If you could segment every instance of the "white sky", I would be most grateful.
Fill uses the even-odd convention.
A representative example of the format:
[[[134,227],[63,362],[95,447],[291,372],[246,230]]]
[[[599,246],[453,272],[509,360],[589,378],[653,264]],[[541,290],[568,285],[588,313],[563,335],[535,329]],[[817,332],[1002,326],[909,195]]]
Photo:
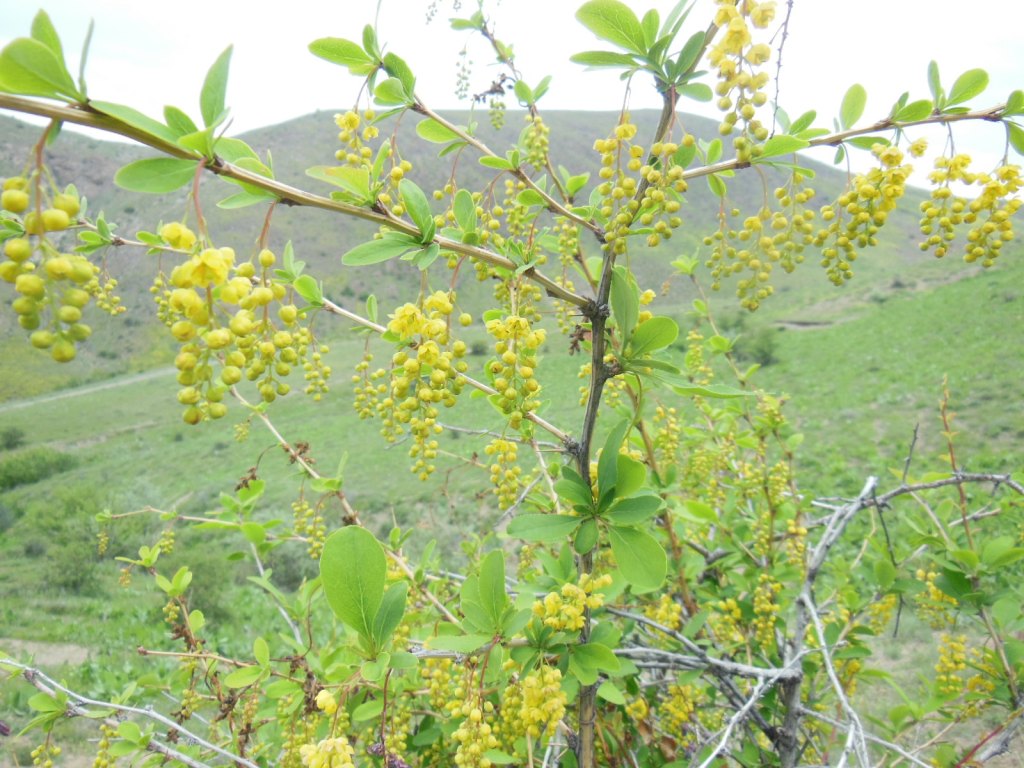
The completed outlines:
[[[165,103],[184,108],[198,120],[198,95],[206,69],[225,46],[235,44],[227,99],[232,111],[232,134],[267,125],[321,109],[333,111],[353,104],[359,84],[345,70],[309,55],[306,46],[317,37],[332,36],[360,40],[362,25],[373,22],[377,0],[295,0],[232,2],[225,0],[177,0],[173,3],[141,0],[49,0],[45,5],[64,42],[72,71],[77,71],[78,55],[90,17],[96,22],[87,74],[90,97],[129,104],[159,118]],[[928,97],[925,69],[930,59],[937,59],[946,88],[960,72],[973,67],[987,68],[992,80],[988,91],[976,100],[979,107],[1001,103],[1013,88],[1024,88],[1024,59],[1019,46],[1024,4],[1011,0],[794,0],[789,39],[784,50],[781,103],[792,116],[817,107],[820,125],[828,126],[848,85],[859,81],[869,92],[864,122],[882,116],[903,90],[911,91],[911,99]],[[572,17],[581,0],[487,0],[497,37],[515,46],[517,63],[531,86],[550,73],[553,77],[550,93],[541,101],[541,108],[616,110],[622,105],[622,84],[609,72],[587,72],[567,61],[571,52],[610,47],[598,41]],[[424,22],[429,0],[384,0],[379,27],[380,39],[408,62],[418,77],[417,92],[425,102],[438,109],[465,107],[453,97],[457,55],[470,34],[451,32],[446,20],[453,15],[468,16],[476,6],[475,0],[461,0],[462,12],[453,14],[452,0],[437,0],[438,14],[430,26]],[[23,1],[2,0],[0,7],[0,44],[27,33],[37,6]],[[957,145],[994,162],[1003,153],[1003,130],[987,124],[982,131],[957,131]],[[495,72],[485,49],[478,44],[469,50],[475,63],[472,90],[484,90]],[[637,82],[631,97],[632,108],[658,107],[658,99],[646,82]],[[704,27],[714,0],[698,0],[689,22],[691,32]],[[629,0],[639,12],[655,6],[664,16],[675,0]],[[714,107],[692,103],[693,111],[715,115]],[[785,12],[785,0],[779,0],[779,21]]]

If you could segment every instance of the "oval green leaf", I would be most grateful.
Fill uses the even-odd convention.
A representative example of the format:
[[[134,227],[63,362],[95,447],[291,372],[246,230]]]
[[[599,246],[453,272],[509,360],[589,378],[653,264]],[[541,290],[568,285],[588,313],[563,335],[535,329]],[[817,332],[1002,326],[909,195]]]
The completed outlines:
[[[383,599],[386,570],[386,559],[382,546],[370,532],[358,526],[349,526],[334,533],[325,540],[320,562],[320,571],[325,595],[332,610],[339,619],[366,639],[372,638],[373,623]]]
[[[658,588],[664,581],[667,571],[667,555],[659,543],[651,536],[645,532],[631,527],[609,526],[609,537],[613,553],[624,578],[639,591],[651,591]]]
[[[193,179],[197,165],[196,161],[173,158],[160,157],[136,161],[122,167],[115,175],[114,180],[117,185],[129,191],[156,194],[172,192],[190,183]]]

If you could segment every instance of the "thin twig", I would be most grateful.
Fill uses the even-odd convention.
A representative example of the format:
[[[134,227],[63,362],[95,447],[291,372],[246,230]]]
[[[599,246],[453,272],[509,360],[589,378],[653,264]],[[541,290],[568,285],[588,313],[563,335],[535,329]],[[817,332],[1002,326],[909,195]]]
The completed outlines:
[[[103,710],[113,710],[151,720],[161,724],[190,741],[221,756],[235,764],[249,768],[259,768],[256,764],[243,757],[234,754],[202,738],[186,729],[179,723],[149,708],[139,708],[85,697],[61,685],[40,670],[7,658],[0,658],[0,666],[11,667],[21,670],[23,677],[38,690],[51,696],[56,692],[64,693],[73,703],[69,705],[67,714],[71,717],[87,716],[95,717],[95,713],[84,708],[91,707]],[[179,761],[191,768],[210,768],[209,764],[198,761],[175,750],[153,737],[145,748],[164,755],[173,760]],[[116,727],[117,721],[110,718],[108,724]]]

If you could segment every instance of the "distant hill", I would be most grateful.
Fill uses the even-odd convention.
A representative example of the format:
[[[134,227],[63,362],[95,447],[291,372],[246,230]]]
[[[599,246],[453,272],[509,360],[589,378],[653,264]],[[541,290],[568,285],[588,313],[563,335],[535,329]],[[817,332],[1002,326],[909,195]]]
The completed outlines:
[[[107,267],[121,280],[120,291],[130,314],[115,321],[92,315],[95,334],[71,366],[54,366],[47,356],[29,348],[13,324],[13,312],[0,312],[0,354],[9,362],[0,400],[27,396],[128,371],[146,369],[171,359],[173,347],[153,317],[148,289],[159,258],[133,247],[108,252]],[[858,261],[856,279],[841,291],[831,286],[813,263],[777,280],[777,296],[758,313],[762,321],[833,321],[873,297],[976,273],[960,264],[940,264],[916,251],[918,191],[912,191],[902,211],[889,220],[881,246]],[[419,275],[404,264],[388,264],[380,269],[340,269],[339,258],[346,250],[372,234],[374,227],[317,211],[280,207],[274,214],[270,247],[279,250],[288,239],[334,299],[352,304],[375,292],[384,308],[406,294],[403,286],[415,285]],[[111,181],[120,165],[155,153],[145,147],[98,140],[67,130],[47,152],[47,159],[59,183],[74,182],[89,199],[92,212],[101,208],[126,238],[187,213],[186,192],[146,197],[118,189]],[[261,155],[271,151],[278,179],[327,194],[327,186],[304,175],[306,167],[332,163],[338,145],[332,113],[320,112],[241,135]],[[671,259],[695,252],[701,237],[715,229],[720,201],[697,179],[683,208],[684,228],[655,252],[634,257],[633,265],[645,287],[657,288],[672,278]],[[609,132],[618,119],[615,113],[553,112],[544,115],[551,128],[551,153],[554,163],[577,173],[596,167],[593,140]],[[214,204],[237,189],[212,178],[203,184],[203,207],[218,243],[232,246],[243,256],[252,250],[266,214],[264,205],[237,211],[221,211]],[[454,157],[437,158],[438,146],[424,143],[413,134],[419,116],[407,114],[396,124],[381,126],[382,138],[394,131],[404,158],[414,163],[413,178],[427,191],[444,186]],[[0,115],[0,176],[23,169],[41,129]],[[501,131],[491,127],[485,114],[475,116],[479,138],[501,150],[515,142],[523,124],[523,113],[510,112]],[[761,183],[735,184],[728,204],[753,213],[778,180],[769,169]],[[817,176],[813,183],[822,201],[838,193],[847,182],[845,171],[811,162]],[[458,158],[459,179],[470,188],[482,188],[494,175],[468,155]],[[487,294],[466,271],[459,292],[473,310],[482,306]],[[716,136],[716,123],[705,118],[682,116],[687,129],[704,138]],[[675,279],[669,302],[680,310],[692,300],[688,284]],[[642,137],[651,133],[657,114],[651,110],[634,113]],[[732,312],[734,304],[723,289],[721,306]],[[448,115],[456,122],[467,123],[469,113]],[[596,255],[597,243],[583,241]]]

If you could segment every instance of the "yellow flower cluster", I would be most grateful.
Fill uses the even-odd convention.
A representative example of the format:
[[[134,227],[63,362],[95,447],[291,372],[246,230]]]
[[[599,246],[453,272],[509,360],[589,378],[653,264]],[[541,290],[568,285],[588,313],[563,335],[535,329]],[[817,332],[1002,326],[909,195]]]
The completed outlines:
[[[668,687],[668,696],[663,700],[658,709],[663,729],[667,732],[676,736],[682,746],[688,746],[694,739],[695,735],[692,730],[697,705],[702,697],[701,691],[691,684],[680,685],[673,684]]]
[[[534,375],[537,364],[537,351],[546,339],[546,330],[534,329],[527,318],[518,314],[512,314],[505,317],[489,320],[486,324],[487,331],[495,340],[495,358],[487,365],[492,384],[497,393],[499,407],[508,415],[510,428],[519,429],[526,413],[535,410],[539,405],[540,384]]]
[[[370,141],[377,137],[379,132],[377,128],[369,123],[374,117],[374,113],[368,109],[362,116],[351,110],[344,113],[335,115],[335,122],[340,131],[337,138],[345,147],[336,151],[336,159],[350,166],[357,167],[364,165],[369,165],[374,152],[369,146],[365,146],[364,142]],[[368,123],[360,129],[364,119]]]
[[[765,648],[773,648],[775,641],[774,632],[777,616],[781,608],[775,599],[782,589],[782,585],[776,581],[768,574],[762,573],[759,578],[759,583],[755,590],[753,599],[755,618],[754,623],[756,640]]]
[[[682,605],[667,594],[662,594],[657,602],[644,607],[644,616],[664,626],[677,631],[681,629],[683,616]]]
[[[522,485],[521,481],[522,469],[517,463],[518,445],[514,442],[501,438],[494,438],[484,449],[485,455],[489,457],[491,461],[489,473],[491,483],[501,509],[508,509],[515,503]]]
[[[916,571],[915,575],[918,581],[924,582],[925,589],[917,595],[918,607],[923,617],[933,629],[940,629],[952,625],[954,618],[953,613],[959,605],[957,599],[943,592],[935,583],[939,574],[935,571],[927,571],[922,568]]]
[[[769,74],[760,69],[771,57],[771,47],[766,43],[753,41],[751,28],[764,29],[774,21],[776,3],[772,0],[757,3],[753,0],[717,0],[718,6],[714,21],[719,32],[708,52],[708,62],[717,70],[718,82],[715,91],[718,98],[718,106],[725,114],[718,130],[723,136],[732,133],[737,122],[742,120],[745,125],[742,136],[735,138],[734,143],[739,160],[748,160],[757,154],[757,145],[750,143],[749,135],[759,143],[768,137],[768,129],[755,119],[756,109],[767,102],[767,95],[763,89],[769,81]]]
[[[315,745],[307,744],[300,747],[301,763],[309,768],[355,768],[354,755],[354,749],[343,735],[338,737],[321,740]]]
[[[904,193],[913,166],[903,164],[903,152],[896,146],[877,143],[871,149],[880,162],[878,167],[855,177],[848,190],[838,198],[836,206],[826,205],[821,210],[821,217],[828,225],[815,233],[814,244],[822,248],[821,264],[832,282],[838,286],[853,277],[851,262],[857,259],[857,249],[877,245],[877,233]]]
[[[567,583],[557,592],[550,592],[542,599],[534,602],[532,610],[534,615],[546,625],[558,631],[578,632],[585,626],[585,614],[588,609],[592,610],[603,606],[604,596],[598,590],[611,584],[613,578],[608,574],[595,578],[590,574],[583,573],[580,577],[578,584]]]
[[[172,284],[178,288],[206,288],[223,285],[227,280],[229,273],[234,263],[235,255],[234,250],[229,247],[207,248],[195,254],[187,261],[175,267],[172,272],[170,279]]]
[[[1020,208],[1022,200],[1014,195],[1022,189],[1020,166],[1003,164],[990,174],[969,171],[971,158],[963,153],[949,157],[943,156],[936,160],[935,169],[928,177],[936,185],[929,200],[921,204],[922,218],[920,224],[922,234],[928,236],[919,244],[923,251],[933,250],[935,257],[943,257],[956,236],[956,227],[962,224],[974,225],[968,230],[964,258],[969,263],[980,260],[984,267],[992,266],[1005,243],[1015,237],[1011,218]],[[978,186],[982,191],[971,201],[952,192],[951,183]]]
[[[439,445],[434,436],[444,429],[437,423],[438,405],[451,408],[464,385],[459,375],[468,369],[468,364],[462,359],[468,351],[463,341],[449,342],[449,319],[454,309],[453,296],[445,291],[435,291],[423,301],[423,307],[408,303],[395,310],[387,328],[403,341],[412,342],[407,349],[401,349],[392,356],[390,395],[376,403],[376,410],[382,417],[382,434],[390,441],[396,440],[406,426],[413,439],[409,454],[413,460],[411,471],[425,481],[435,470],[433,460],[437,455]]]
[[[964,682],[960,675],[967,667],[966,635],[960,635],[955,637],[947,633],[943,633],[940,638],[939,657],[935,666],[936,676],[936,685],[939,693],[951,696],[957,695],[963,691]]]
[[[734,598],[717,601],[713,605],[713,610],[708,620],[709,625],[719,641],[728,644],[742,644],[745,638],[741,626],[743,616],[741,608]]]
[[[567,694],[561,689],[562,675],[558,668],[546,665],[542,665],[520,679],[521,699],[519,711],[519,719],[524,726],[527,736],[531,738],[549,737],[553,736],[559,722],[565,714],[567,702]]]
[[[325,688],[317,694],[315,701],[317,708],[329,716],[334,714],[338,708],[338,703],[333,694]]]
[[[868,621],[868,626],[877,634],[883,631],[891,619],[899,602],[897,595],[893,594],[887,594],[880,599],[870,604],[867,609]]]
[[[457,729],[452,734],[452,740],[458,744],[453,762],[460,768],[491,768],[493,762],[484,754],[489,750],[498,749],[499,742],[494,732],[494,707],[490,701],[467,700],[452,702],[449,708],[453,715],[462,715],[464,719]]]
[[[160,273],[150,289],[158,306],[158,316],[182,345],[174,363],[178,370],[179,402],[186,407],[182,418],[189,424],[223,417],[228,409],[222,401],[227,390],[245,379],[258,383],[260,398],[268,403],[291,392],[291,385],[282,379],[291,374],[296,363],[302,361],[308,392],[317,400],[325,389],[331,368],[323,364],[321,354],[327,352],[326,346],[310,350],[314,343],[310,329],[301,323],[302,318],[296,305],[284,302],[289,289],[272,279],[276,255],[263,248],[253,260],[234,265],[235,254],[231,248],[207,248],[193,254],[187,262],[176,267],[169,277]],[[161,234],[168,245],[195,242],[195,235],[181,224],[175,223],[162,226]],[[278,303],[275,319],[269,311],[273,303]],[[220,362],[223,366],[218,378],[213,367]]]

